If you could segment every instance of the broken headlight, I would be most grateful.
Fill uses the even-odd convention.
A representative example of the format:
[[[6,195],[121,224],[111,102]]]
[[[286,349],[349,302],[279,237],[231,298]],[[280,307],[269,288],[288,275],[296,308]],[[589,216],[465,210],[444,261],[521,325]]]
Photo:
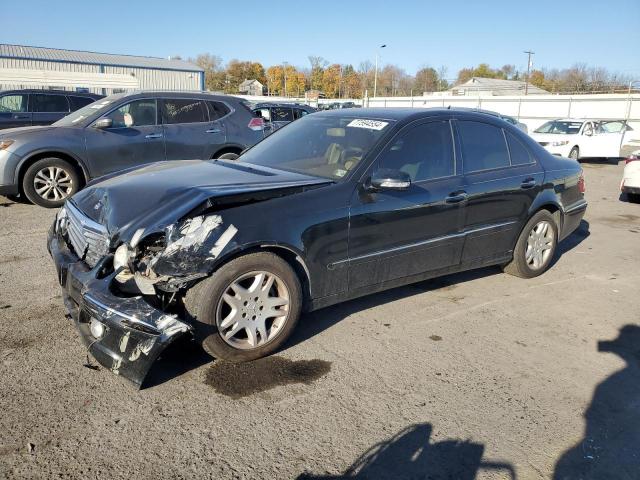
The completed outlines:
[[[116,272],[120,269],[128,269],[129,260],[130,256],[128,245],[125,243],[121,244],[116,250],[114,254],[113,263],[113,267]]]

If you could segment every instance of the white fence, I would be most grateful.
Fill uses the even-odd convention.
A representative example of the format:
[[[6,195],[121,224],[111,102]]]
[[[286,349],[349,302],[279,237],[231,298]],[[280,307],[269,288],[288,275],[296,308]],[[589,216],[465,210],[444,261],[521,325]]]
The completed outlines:
[[[541,95],[519,96],[431,96],[409,97],[382,97],[363,99],[322,99],[318,102],[322,104],[336,102],[352,101],[357,104],[370,107],[421,108],[436,107],[440,108],[455,107],[480,108],[511,116],[526,124],[530,131],[549,120],[561,118],[602,119],[626,119],[632,128],[637,131],[640,139],[640,94],[595,94],[591,95]],[[253,102],[299,102],[317,106],[318,100],[309,101],[304,98],[276,97],[259,97],[241,96]]]
[[[495,111],[513,117],[526,124],[530,130],[535,129],[547,120],[562,118],[603,119],[626,119],[632,128],[637,129],[640,133],[640,94],[598,94],[596,95],[542,95],[520,96],[470,96],[458,97],[454,96],[392,97],[381,97],[365,99],[364,104],[370,107],[407,107],[422,108],[437,107],[441,108],[456,107],[478,108]]]

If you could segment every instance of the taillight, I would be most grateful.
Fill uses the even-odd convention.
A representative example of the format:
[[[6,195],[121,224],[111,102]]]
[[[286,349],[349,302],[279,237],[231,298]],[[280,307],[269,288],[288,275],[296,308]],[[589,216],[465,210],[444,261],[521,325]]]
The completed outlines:
[[[250,120],[248,127],[252,130],[257,131],[261,131],[264,129],[265,123],[263,118],[259,117],[255,117]]]
[[[581,170],[581,173],[578,182],[578,188],[579,192],[584,194],[586,190],[585,180],[584,178],[584,174]]]
[[[634,161],[640,161],[640,155],[636,154],[632,154],[627,158],[625,160],[625,164],[628,164]]]

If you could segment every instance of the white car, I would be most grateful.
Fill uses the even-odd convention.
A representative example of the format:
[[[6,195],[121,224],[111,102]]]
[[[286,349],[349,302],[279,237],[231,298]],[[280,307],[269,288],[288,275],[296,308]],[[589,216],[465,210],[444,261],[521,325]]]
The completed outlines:
[[[620,157],[620,148],[627,140],[626,135],[633,130],[624,120],[593,120],[571,119],[561,119],[546,122],[531,133],[531,137],[552,154],[577,160],[581,158],[596,157],[615,158]]]
[[[630,202],[636,203],[640,203],[640,150],[636,150],[626,159],[622,182],[620,187],[622,192],[627,194],[627,197]]]

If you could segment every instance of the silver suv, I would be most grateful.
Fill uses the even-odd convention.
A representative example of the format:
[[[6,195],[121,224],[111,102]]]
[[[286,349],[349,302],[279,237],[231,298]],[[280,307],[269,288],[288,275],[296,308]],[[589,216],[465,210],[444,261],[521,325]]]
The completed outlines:
[[[92,179],[117,171],[157,161],[191,159],[235,158],[245,149],[253,145],[264,137],[264,120],[256,117],[244,101],[235,97],[216,95],[199,92],[141,92],[110,95],[82,108],[49,126],[11,128],[0,132],[0,195],[22,194],[33,203],[45,207],[57,207]]]

